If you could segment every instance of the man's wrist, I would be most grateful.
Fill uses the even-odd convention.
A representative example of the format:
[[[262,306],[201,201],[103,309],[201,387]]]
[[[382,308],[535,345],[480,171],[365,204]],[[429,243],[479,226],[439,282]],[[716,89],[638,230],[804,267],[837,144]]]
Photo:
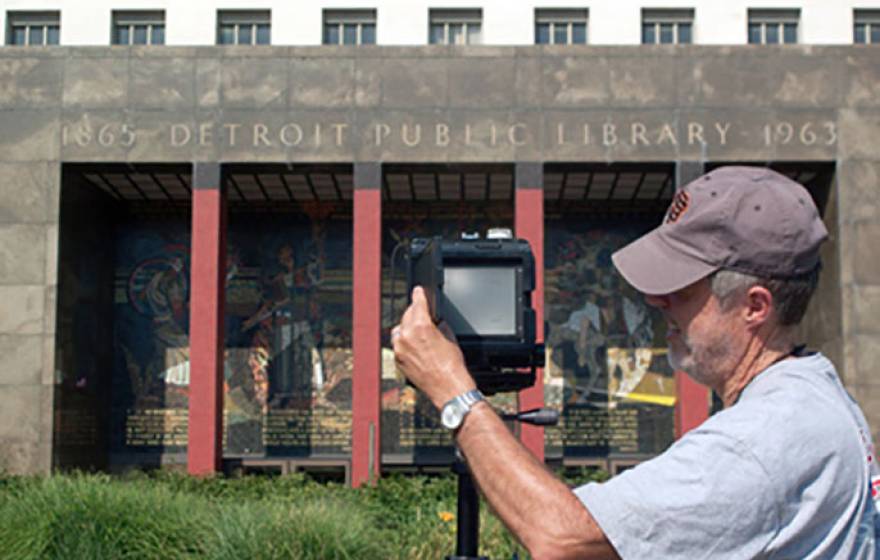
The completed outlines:
[[[481,400],[473,405],[469,413],[464,418],[461,425],[454,433],[455,438],[460,441],[467,438],[469,434],[473,434],[480,422],[480,418],[487,414],[495,414],[493,407],[485,400]]]
[[[467,371],[463,370],[462,372],[456,372],[448,374],[449,383],[437,388],[434,393],[429,395],[433,403],[438,410],[442,409],[445,404],[451,400],[469,391],[477,388],[475,383]]]

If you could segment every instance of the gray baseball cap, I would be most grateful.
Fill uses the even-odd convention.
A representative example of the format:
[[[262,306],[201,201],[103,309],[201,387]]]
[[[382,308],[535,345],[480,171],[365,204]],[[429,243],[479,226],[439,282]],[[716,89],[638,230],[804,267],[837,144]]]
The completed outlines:
[[[612,259],[616,267],[628,282],[641,292],[653,295],[673,293],[721,269],[729,269],[767,278],[790,278],[810,272],[819,265],[819,247],[828,234],[810,194],[798,183],[768,168],[730,166],[716,169],[687,184],[676,193],[661,225],[613,254]]]

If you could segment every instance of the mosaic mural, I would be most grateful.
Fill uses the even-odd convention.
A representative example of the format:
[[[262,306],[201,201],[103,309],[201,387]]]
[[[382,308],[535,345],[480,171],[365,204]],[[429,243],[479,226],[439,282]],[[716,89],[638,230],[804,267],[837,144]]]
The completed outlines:
[[[666,360],[665,326],[659,313],[648,307],[640,296],[617,273],[611,261],[611,253],[645,232],[645,227],[626,222],[603,221],[598,223],[580,217],[547,221],[545,237],[545,306],[547,361],[545,372],[545,402],[561,411],[560,426],[546,430],[547,455],[574,457],[604,457],[610,454],[653,454],[663,450],[673,439],[674,376]]]
[[[351,395],[351,228],[349,219],[333,219],[334,207],[306,207],[304,213],[230,217],[227,262],[226,347],[224,365],[225,455],[272,455],[348,454],[350,447]],[[188,394],[190,377],[188,324],[189,264],[187,225],[128,225],[117,238],[114,412],[119,428],[113,436],[114,447],[125,451],[182,452],[186,444]]]
[[[350,451],[352,371],[351,334],[351,222],[330,206],[315,206],[294,214],[230,215],[227,268],[226,348],[224,366],[225,415],[225,454],[229,456],[280,456],[347,455]],[[562,412],[561,426],[546,430],[548,456],[603,457],[616,454],[657,454],[673,440],[674,377],[665,360],[664,323],[613,270],[610,253],[644,231],[633,224],[567,219],[547,222],[545,253],[547,367],[545,371],[545,401]],[[189,380],[189,236],[186,222],[149,222],[127,224],[116,237],[112,451],[130,453],[183,453],[186,447]],[[383,230],[382,452],[404,461],[442,462],[451,458],[451,440],[432,406],[397,373],[387,334],[405,307],[405,272],[401,249],[394,256],[395,282],[392,278],[392,254],[401,243],[418,236],[439,235],[451,239],[468,232],[512,224],[510,206],[439,204],[388,213]],[[516,409],[516,394],[493,396],[494,405],[506,410]]]

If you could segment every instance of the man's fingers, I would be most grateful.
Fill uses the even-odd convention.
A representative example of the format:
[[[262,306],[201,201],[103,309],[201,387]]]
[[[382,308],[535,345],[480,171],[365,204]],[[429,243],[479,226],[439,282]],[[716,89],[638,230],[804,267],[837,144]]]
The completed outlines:
[[[414,311],[417,317],[423,315],[430,315],[429,311],[428,302],[424,290],[420,285],[413,288],[412,297],[412,302],[411,307]]]

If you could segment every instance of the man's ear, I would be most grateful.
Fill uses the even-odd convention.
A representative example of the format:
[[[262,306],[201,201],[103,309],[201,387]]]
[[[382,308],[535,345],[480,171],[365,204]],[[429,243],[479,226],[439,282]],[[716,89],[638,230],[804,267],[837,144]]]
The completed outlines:
[[[745,295],[745,307],[743,311],[743,316],[748,326],[756,329],[767,323],[770,319],[773,313],[773,298],[772,294],[765,286],[755,285],[748,289]]]

